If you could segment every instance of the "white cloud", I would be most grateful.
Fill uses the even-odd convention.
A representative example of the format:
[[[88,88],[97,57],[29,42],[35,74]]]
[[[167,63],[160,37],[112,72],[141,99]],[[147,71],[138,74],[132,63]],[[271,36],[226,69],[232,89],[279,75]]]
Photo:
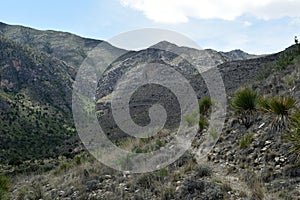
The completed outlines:
[[[246,21],[242,24],[246,27],[248,27],[252,26],[252,23],[248,21]]]
[[[289,24],[293,26],[300,26],[300,17],[299,17],[292,19]]]
[[[300,9],[300,0],[120,0],[123,5],[143,12],[146,17],[156,22],[174,24],[188,22],[189,18],[206,19],[210,19],[215,18],[227,20],[233,20],[238,17],[246,14],[248,15],[252,15],[258,18],[267,20],[286,16],[293,17],[300,17],[299,7]]]

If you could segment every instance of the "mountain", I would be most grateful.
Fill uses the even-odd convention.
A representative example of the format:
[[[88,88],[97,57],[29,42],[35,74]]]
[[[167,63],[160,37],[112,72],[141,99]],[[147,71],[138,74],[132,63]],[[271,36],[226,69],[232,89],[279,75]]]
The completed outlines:
[[[116,48],[105,42],[99,40],[87,39],[69,33],[54,31],[43,31],[21,26],[14,26],[0,23],[0,51],[1,55],[0,60],[1,122],[0,132],[6,134],[1,134],[0,148],[3,152],[0,157],[0,163],[18,163],[22,160],[28,160],[38,158],[42,158],[64,154],[69,155],[78,144],[78,140],[74,126],[71,107],[72,103],[72,95],[73,83],[78,69],[89,51],[99,44],[104,42],[107,52],[115,53],[126,52],[125,50]]]
[[[21,159],[26,160],[39,157],[45,157],[59,153],[59,146],[65,148],[65,142],[72,134],[74,137],[74,129],[72,124],[71,107],[71,96],[73,79],[72,78],[73,68],[62,61],[45,53],[24,46],[0,36],[0,106],[1,116],[0,125],[1,138],[0,142],[1,150],[0,162],[7,162],[14,163]]]
[[[242,122],[241,116],[229,104],[223,131],[218,141],[207,157],[199,159],[197,155],[197,146],[201,144],[202,134],[210,134],[205,128],[197,133],[191,149],[175,162],[167,167],[151,173],[135,174],[128,172],[120,172],[107,167],[98,162],[86,152],[79,154],[74,158],[62,158],[55,160],[46,160],[38,164],[51,171],[46,170],[37,174],[23,175],[14,182],[15,186],[11,191],[13,198],[27,197],[31,198],[90,199],[207,199],[221,200],[226,199],[299,199],[300,173],[299,165],[295,160],[297,155],[290,152],[291,144],[282,139],[284,134],[272,130],[272,124],[275,116],[260,112],[255,112],[251,119],[253,123],[247,128]],[[276,54],[249,60],[225,62],[218,67],[225,81],[229,102],[235,96],[235,92],[246,86],[253,89],[261,96],[273,97],[277,95],[292,96],[299,106],[300,95],[299,69],[300,65],[299,58],[300,54],[299,46],[293,46]],[[152,48],[136,52],[129,52],[113,64],[103,76],[102,84],[115,80],[106,75],[114,72],[117,76],[120,71],[135,67],[139,68],[144,61],[154,61],[179,70],[175,64],[171,65],[178,55],[167,51]],[[164,146],[169,140],[168,135],[173,135],[171,130],[162,130],[157,137],[138,141],[134,140],[121,140],[115,145],[133,152],[144,152]],[[182,58],[182,72],[191,78],[198,75],[192,73],[192,65],[188,65]],[[104,94],[109,99],[110,88],[106,90],[99,90],[99,94]]]
[[[235,50],[234,50],[227,52],[220,52],[222,55],[230,59],[231,60],[243,60],[257,58],[261,56],[257,55],[249,54],[239,49]]]
[[[36,50],[44,52],[65,62],[76,69],[78,68],[86,57],[89,52],[103,41],[99,40],[84,38],[78,36],[70,33],[49,30],[45,31],[36,30],[28,27],[13,25],[8,25],[0,22],[0,35],[6,38],[16,42],[22,45],[25,45]],[[117,48],[112,47],[113,51],[125,51]]]
[[[53,31],[42,31],[20,26],[13,26],[0,23],[0,194],[0,199],[5,199],[3,193],[9,193],[10,199],[217,199],[299,199],[300,171],[297,161],[298,154],[290,151],[297,140],[292,143],[285,140],[284,136],[289,127],[282,131],[274,131],[275,114],[270,114],[258,111],[237,113],[231,104],[238,91],[245,87],[251,88],[261,97],[291,96],[299,108],[300,96],[299,67],[300,53],[299,45],[294,45],[279,53],[256,57],[240,51],[221,53],[214,50],[200,50],[183,47],[164,41],[140,51],[126,51],[99,40],[87,39],[68,33]],[[139,87],[129,99],[130,116],[135,123],[143,127],[151,123],[148,110],[154,104],[159,104],[165,108],[167,115],[167,121],[163,129],[156,135],[149,138],[138,139],[130,137],[117,127],[112,117],[110,101],[115,92],[115,87],[123,75],[129,74],[124,83],[130,83],[122,92],[127,93],[139,82],[136,76],[146,80],[152,75],[164,81],[164,70],[158,67],[145,73],[143,66],[162,66],[177,72],[184,77],[195,92],[201,105],[203,98],[209,96],[208,87],[203,77],[209,76],[214,69],[218,69],[224,82],[228,102],[224,125],[219,139],[207,156],[200,159],[198,146],[202,144],[203,138],[208,135],[215,137],[215,132],[207,130],[207,124],[212,123],[209,118],[209,113],[201,114],[201,121],[193,121],[193,116],[183,116],[187,123],[198,123],[203,127],[199,129],[190,149],[174,163],[158,171],[141,174],[135,174],[113,170],[96,161],[79,142],[73,122],[71,97],[75,77],[82,62],[88,54],[91,55],[89,63],[98,58],[92,56],[89,51],[102,43],[105,49],[103,57],[108,60],[117,57],[107,68],[98,82],[97,97],[97,115],[101,126],[115,145],[133,153],[150,153],[161,148],[166,148],[176,133],[181,117],[180,106],[173,92],[157,84],[150,84]],[[183,83],[175,75],[170,81],[177,86]],[[243,124],[245,117],[250,121],[248,125]],[[214,104],[221,99],[211,99]],[[178,93],[185,94],[184,88]],[[126,162],[121,159],[115,162]],[[6,183],[10,178],[11,184]]]

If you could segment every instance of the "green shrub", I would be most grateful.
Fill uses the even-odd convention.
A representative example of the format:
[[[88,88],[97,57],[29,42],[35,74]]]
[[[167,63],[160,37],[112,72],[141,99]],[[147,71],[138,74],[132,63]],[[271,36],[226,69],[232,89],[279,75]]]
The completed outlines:
[[[160,170],[156,172],[156,176],[160,177],[164,177],[168,176],[169,172],[168,173],[168,169],[164,168],[162,169],[160,169]]]
[[[248,88],[244,88],[238,91],[237,91],[233,98],[231,103],[237,114],[239,114],[240,119],[241,123],[245,125],[246,128],[249,128],[251,126],[252,122],[253,115],[256,110],[258,101],[259,101],[259,97],[257,93],[254,91]]]
[[[282,131],[287,128],[290,120],[290,117],[292,110],[296,108],[296,101],[291,97],[287,96],[287,97],[278,96],[270,99],[264,98],[260,100],[260,106],[263,111],[271,113],[275,115],[275,117],[273,120],[272,125],[275,130]]]
[[[249,88],[246,88],[242,89],[237,92],[236,93],[232,101],[232,104],[236,111],[252,111],[256,109],[256,107],[258,100],[258,94],[250,89]]]
[[[195,113],[192,113],[194,114],[184,116],[184,118],[188,125],[188,127],[191,127],[195,125],[196,123],[197,125],[198,116],[197,115],[199,114]]]
[[[200,116],[199,123],[199,127],[200,131],[201,131],[209,125],[207,120],[205,119],[207,118],[201,117]]]
[[[138,148],[134,149],[134,152],[137,153],[144,153],[144,152],[140,147],[136,147]]]
[[[270,100],[269,104],[271,112],[272,112],[277,115],[282,117],[287,116],[288,116],[291,110],[291,109],[296,108],[296,101],[291,97],[275,97]]]
[[[286,68],[289,65],[293,64],[294,57],[292,53],[288,53],[280,57],[277,61],[277,68],[278,70],[282,70]]]
[[[254,138],[254,134],[252,133],[247,133],[246,135],[242,136],[242,138],[240,140],[240,147],[241,149],[245,149],[249,147]]]
[[[287,142],[291,143],[291,153],[295,154],[297,157],[298,162],[300,162],[300,110],[298,110],[293,116],[292,114],[290,128],[284,136],[287,141]]]
[[[266,97],[262,97],[264,98],[260,98],[258,102],[259,105],[259,109],[263,112],[270,112],[270,108],[269,99]]]
[[[201,115],[207,115],[209,114],[211,110],[212,102],[210,98],[208,97],[204,97],[200,100],[199,105],[199,111]]]
[[[8,193],[10,186],[10,182],[9,178],[8,178],[5,176],[0,174],[0,199],[3,200],[7,200],[9,199],[9,195]]]

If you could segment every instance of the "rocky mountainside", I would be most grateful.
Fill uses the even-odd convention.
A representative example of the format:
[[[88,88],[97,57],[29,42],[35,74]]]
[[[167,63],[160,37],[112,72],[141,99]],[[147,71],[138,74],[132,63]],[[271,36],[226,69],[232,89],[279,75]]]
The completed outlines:
[[[262,56],[257,55],[249,54],[239,49],[235,50],[234,50],[227,52],[219,52],[223,55],[231,60],[244,60],[256,58],[260,57]]]
[[[0,36],[0,109],[1,113],[0,128],[1,138],[0,143],[1,151],[0,162],[5,163],[9,162],[13,163],[17,163],[21,160],[26,160],[39,157],[49,156],[59,152],[59,146],[64,145],[66,139],[75,134],[72,121],[71,110],[72,74],[74,69],[64,62],[45,53],[24,46]]]
[[[28,46],[35,49],[49,54],[57,58],[67,62],[70,65],[74,67],[78,67],[86,56],[87,52],[96,46],[102,41],[90,39],[85,39],[75,35],[68,33],[64,32],[52,31],[41,31],[27,27],[19,26],[14,26],[0,23],[0,34],[8,39],[12,40],[20,44]]]
[[[41,51],[59,59],[66,62],[66,63],[75,68],[78,68],[86,57],[89,51],[90,51],[103,41],[99,40],[84,38],[78,36],[70,33],[65,32],[53,31],[52,30],[42,31],[23,26],[9,25],[0,22],[0,35],[6,38],[16,42],[22,45],[25,45],[38,51]],[[123,51],[123,50],[113,47],[113,51]]]
[[[224,81],[228,103],[225,124],[218,142],[206,158],[199,159],[197,149],[205,135],[216,135],[207,130],[209,109],[197,123],[201,126],[192,144],[192,148],[173,164],[156,172],[141,174],[132,174],[113,170],[96,161],[84,148],[77,139],[72,117],[71,104],[72,87],[78,68],[91,49],[103,41],[87,39],[67,33],[52,31],[40,31],[25,27],[8,25],[0,23],[0,195],[0,199],[164,199],[256,199],[299,199],[300,179],[299,165],[296,154],[290,151],[293,144],[283,138],[289,127],[285,127],[280,131],[274,131],[274,114],[262,112],[258,109],[245,113],[251,117],[243,116],[231,104],[240,88],[246,87],[256,92],[258,96],[271,98],[277,96],[292,97],[299,109],[300,97],[300,54],[299,45],[294,45],[279,53],[265,56],[257,57],[238,51],[222,53],[212,50],[200,50],[177,46],[168,42],[164,41],[144,50],[128,52],[105,43],[109,55],[122,55],[109,66],[98,83],[97,98],[97,115],[108,136],[119,147],[135,153],[147,153],[166,146],[176,131],[181,115],[176,97],[170,91],[156,85],[148,85],[139,88],[130,100],[131,116],[137,124],[144,126],[149,123],[148,108],[158,102],[166,108],[168,116],[167,123],[157,136],[146,139],[136,139],[128,137],[118,129],[111,116],[110,102],[113,91],[120,77],[131,70],[135,70],[136,75],[142,75],[141,65],[154,63],[173,69],[185,77],[196,92],[201,106],[203,98],[210,96],[203,77],[211,72],[216,65]],[[193,118],[184,118],[188,122],[193,123]],[[205,71],[202,75],[196,69]],[[211,99],[212,104],[219,99]]]
[[[24,175],[14,180],[14,186],[12,190],[13,199],[21,198],[66,199],[199,199],[212,199],[216,200],[227,199],[254,200],[259,199],[299,199],[300,193],[299,165],[295,159],[297,155],[290,152],[291,144],[283,139],[284,132],[274,132],[272,127],[274,116],[255,110],[250,127],[243,124],[239,115],[229,103],[228,110],[224,128],[216,145],[206,158],[199,160],[197,156],[197,146],[201,140],[201,135],[206,133],[207,129],[200,130],[193,144],[193,148],[172,165],[153,173],[135,174],[115,171],[99,163],[88,154],[83,152],[72,159],[61,157],[56,160],[49,159],[37,164],[51,169],[50,170],[28,175]],[[229,102],[235,97],[236,89],[240,90],[242,86],[241,82],[234,83],[243,77],[248,86],[261,95],[273,96],[280,95],[294,97],[299,107],[299,90],[300,54],[297,46],[293,46],[280,53],[264,58],[246,61],[235,61],[218,65],[220,71],[235,74],[241,73],[241,76],[234,75],[231,84],[228,84],[230,79],[223,75],[227,86]],[[155,149],[164,145],[169,140],[167,135],[172,134],[172,130],[165,130],[160,133],[159,139],[138,141],[130,140],[123,140],[123,143],[117,143],[120,147],[137,152],[143,152],[148,149]],[[154,55],[153,50],[145,50],[143,53],[149,54],[149,51]]]

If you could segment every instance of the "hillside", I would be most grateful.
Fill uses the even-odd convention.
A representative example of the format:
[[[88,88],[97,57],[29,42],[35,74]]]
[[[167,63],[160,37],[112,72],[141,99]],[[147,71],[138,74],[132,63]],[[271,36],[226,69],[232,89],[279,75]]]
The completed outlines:
[[[197,156],[197,146],[201,141],[201,135],[206,133],[206,129],[200,130],[193,144],[193,148],[177,161],[168,167],[152,173],[138,174],[132,174],[113,170],[99,163],[87,153],[80,153],[74,159],[62,158],[55,160],[45,160],[42,166],[52,169],[48,172],[42,172],[42,176],[38,174],[25,175],[15,179],[15,186],[12,190],[14,197],[49,198],[55,198],[66,199],[70,198],[79,199],[198,199],[293,199],[299,199],[300,178],[299,167],[296,162],[295,155],[289,152],[291,145],[281,138],[283,134],[272,129],[273,116],[262,112],[257,112],[250,126],[246,127],[240,120],[239,114],[229,105],[224,128],[217,143],[206,159],[199,160]],[[248,73],[244,76],[246,84],[260,95],[274,96],[278,95],[291,96],[295,98],[299,107],[299,74],[300,60],[296,45],[282,52],[265,58],[260,58],[255,61],[236,61],[222,64],[219,67],[223,74],[229,70]],[[160,143],[152,139],[142,142],[125,141],[117,145],[136,152],[138,147],[143,151],[150,148],[154,148],[168,141],[167,135],[172,134],[172,131],[166,129],[161,132]],[[233,76],[233,82],[227,86],[230,103],[237,89],[241,89],[241,82],[234,82],[240,80],[239,76]],[[151,52],[150,58],[155,55],[152,50],[140,51],[147,54]],[[242,142],[247,135],[252,137],[247,143]],[[254,71],[252,76],[245,70]],[[257,69],[255,66],[260,63]]]
[[[60,153],[62,148],[69,148],[65,145],[65,141],[74,135],[71,112],[71,94],[73,81],[71,77],[74,69],[65,63],[49,55],[5,39],[1,35],[0,40],[0,98],[1,124],[0,128],[1,136],[0,145],[2,153],[0,159],[0,163],[17,163],[21,160],[26,160],[34,158],[42,158]]]
[[[285,135],[300,128],[292,128],[281,121],[283,118],[290,120],[290,116],[300,109],[300,45],[294,45],[276,54],[257,57],[240,51],[223,53],[213,50],[200,50],[177,46],[167,41],[163,41],[144,50],[128,52],[105,43],[106,51],[105,57],[123,55],[112,62],[98,82],[96,98],[97,114],[100,124],[115,145],[133,153],[149,153],[168,146],[178,129],[181,115],[177,97],[169,90],[154,84],[141,87],[132,95],[129,103],[131,119],[143,127],[150,123],[149,112],[151,105],[158,103],[167,110],[167,123],[157,135],[147,138],[138,139],[130,137],[118,128],[112,117],[110,101],[119,80],[126,72],[135,71],[124,81],[131,81],[128,87],[123,92],[127,93],[136,82],[135,75],[140,75],[146,79],[148,75],[142,73],[144,64],[158,64],[175,70],[186,78],[198,97],[201,116],[200,120],[195,122],[192,115],[183,118],[188,123],[198,123],[200,127],[190,149],[179,159],[167,167],[150,173],[137,174],[117,171],[103,165],[90,155],[80,142],[74,127],[72,112],[72,88],[78,68],[90,50],[103,41],[83,38],[72,34],[54,31],[41,31],[19,26],[12,26],[0,23],[0,199],[61,199],[65,200],[74,199],[177,199],[198,199],[202,200],[241,199],[245,200],[278,199],[298,200],[300,195],[300,171],[298,159],[299,151],[291,152],[291,148],[299,142],[299,138],[292,142],[286,139]],[[217,143],[205,158],[199,157],[199,147],[207,134],[213,137],[217,134],[207,129],[210,119],[211,106],[221,99],[209,99],[210,105],[201,111],[200,107],[209,95],[203,76],[209,75],[216,65],[224,82],[228,104],[224,127]],[[233,102],[239,92],[246,88],[254,92],[257,97],[268,99],[290,97],[295,101],[295,105],[282,115],[270,112],[270,102],[262,107],[260,99],[256,101],[252,110],[237,110]],[[163,71],[153,70],[148,73],[160,77]],[[172,84],[181,84],[175,77]],[[196,69],[204,71],[202,75]],[[115,162],[126,162],[121,159]]]

